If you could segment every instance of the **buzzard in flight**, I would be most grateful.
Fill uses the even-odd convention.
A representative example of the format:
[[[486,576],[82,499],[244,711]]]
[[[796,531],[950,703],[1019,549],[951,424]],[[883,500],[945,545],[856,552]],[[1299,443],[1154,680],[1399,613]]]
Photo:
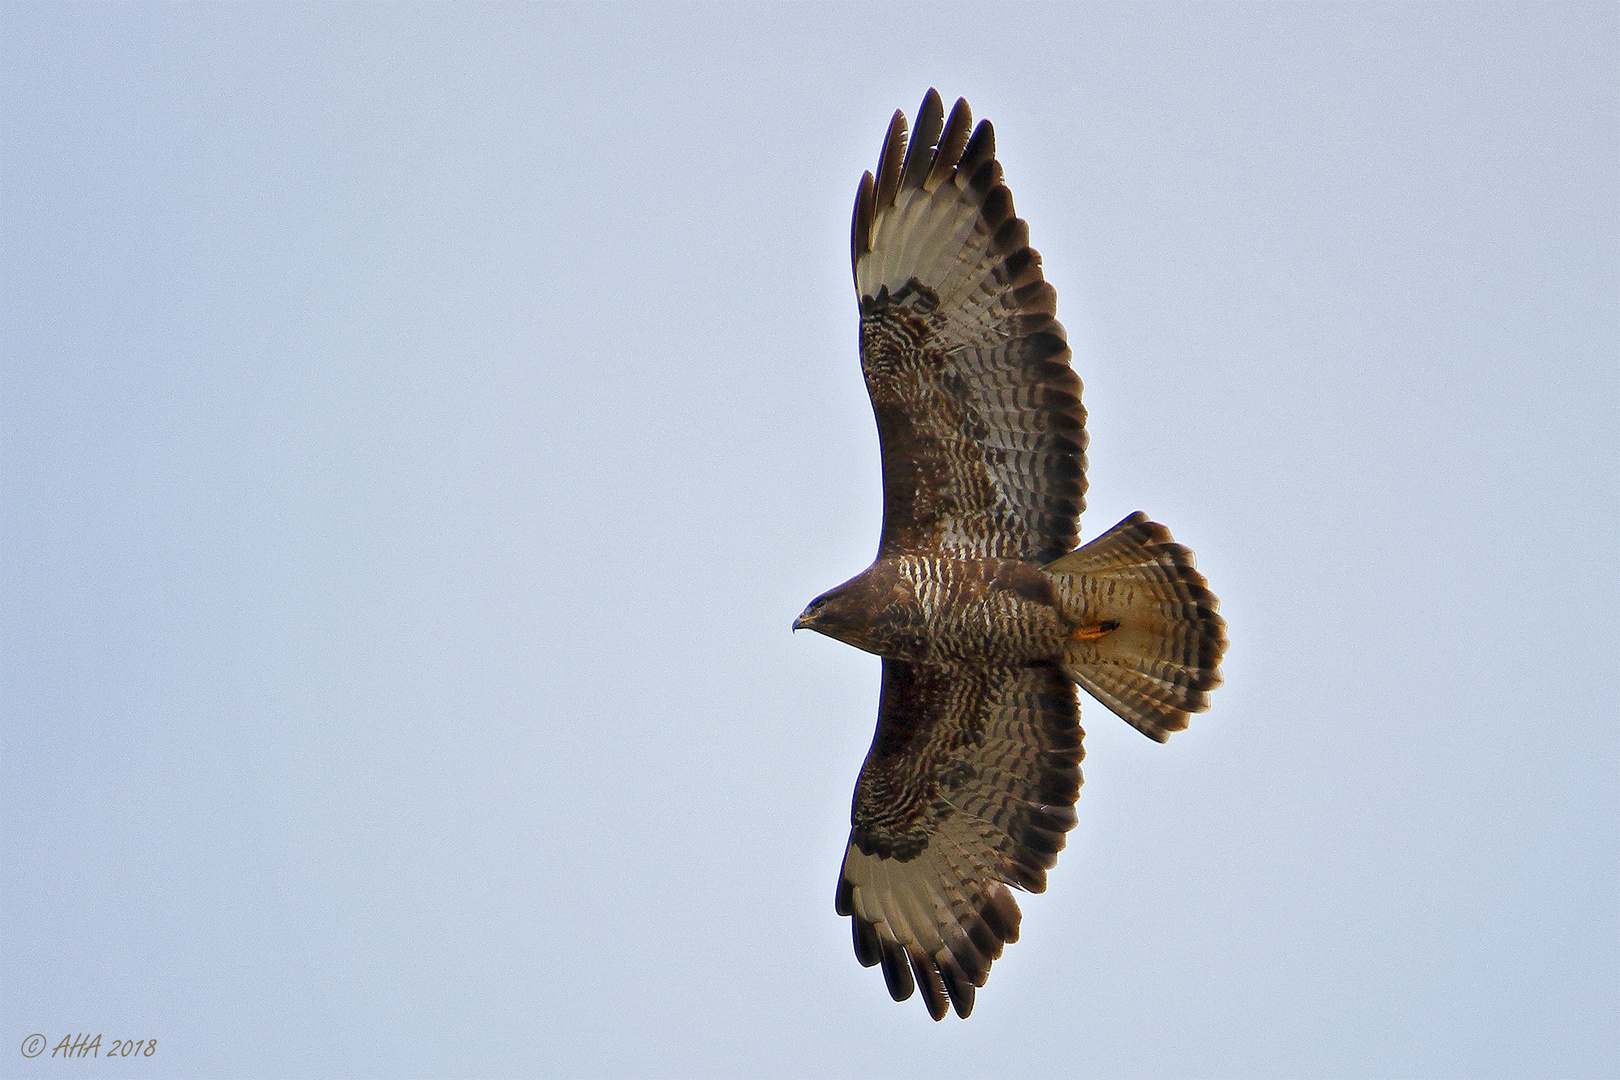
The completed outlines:
[[[1054,295],[1003,180],[988,120],[974,127],[964,99],[945,117],[940,96],[929,90],[908,146],[906,117],[894,113],[874,174],[863,175],[855,202],[851,252],[860,312],[860,359],[880,435],[885,514],[876,559],[866,571],[812,601],[795,623],[883,657],[877,731],[856,785],[849,839],[836,895],[836,912],[852,919],[855,953],[863,966],[881,965],[890,995],[903,1001],[919,987],[931,1016],[968,1016],[993,960],[1019,935],[1020,911],[1007,886],[1039,893],[1075,819],[1083,753],[1075,684],[1148,736],[1161,742],[1206,706],[1226,643],[1224,622],[1190,551],[1139,511],[1075,551],[1085,490],[1085,413]]]

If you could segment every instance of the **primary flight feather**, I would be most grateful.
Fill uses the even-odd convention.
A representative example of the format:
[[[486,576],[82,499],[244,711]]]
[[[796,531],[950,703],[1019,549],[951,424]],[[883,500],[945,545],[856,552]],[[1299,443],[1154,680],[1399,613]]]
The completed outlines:
[[[1008,886],[1039,893],[1075,819],[1082,753],[1076,683],[1146,735],[1161,742],[1206,706],[1227,640],[1216,602],[1188,551],[1140,511],[1075,551],[1086,486],[1085,410],[1054,296],[1002,177],[989,121],[974,126],[964,99],[946,117],[938,93],[927,92],[909,140],[904,114],[894,113],[874,174],[863,175],[855,204],[850,248],[861,317],[860,356],[881,444],[885,514],[877,557],[865,572],[815,599],[794,622],[883,657],[877,731],[856,785],[849,841],[836,894],[837,912],[852,919],[855,952],[863,966],[881,966],[889,993],[901,1001],[918,989],[936,1021],[951,1007],[964,1018],[1005,944],[1017,940],[1021,914]]]

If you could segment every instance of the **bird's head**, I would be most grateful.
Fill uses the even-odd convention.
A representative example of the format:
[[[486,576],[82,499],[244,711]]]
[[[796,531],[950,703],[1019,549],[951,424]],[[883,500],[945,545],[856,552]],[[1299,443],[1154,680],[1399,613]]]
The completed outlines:
[[[880,642],[893,615],[892,606],[896,597],[892,570],[879,564],[815,598],[794,621],[793,630],[809,629],[869,652],[881,652]]]
[[[826,634],[837,621],[840,609],[838,590],[834,589],[815,598],[794,621],[792,630],[809,629]]]
[[[794,621],[793,630],[808,629],[862,648],[863,632],[869,621],[856,584],[853,580],[830,590],[815,598]]]

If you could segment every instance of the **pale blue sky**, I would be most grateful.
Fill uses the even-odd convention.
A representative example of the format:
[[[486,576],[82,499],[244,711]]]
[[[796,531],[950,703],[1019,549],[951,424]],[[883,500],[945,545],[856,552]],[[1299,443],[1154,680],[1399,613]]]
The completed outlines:
[[[157,1056],[101,1076],[1617,1076],[1620,590],[1620,18],[1614,5],[300,6],[4,5],[0,18],[0,1076],[66,1075],[17,1049],[31,1032],[159,1039]],[[807,599],[867,564],[880,520],[876,441],[856,362],[847,213],[893,108],[913,110],[930,84],[994,121],[1009,183],[1057,291],[1092,415],[1090,537],[1142,507],[1195,548],[1229,618],[1232,646],[1212,711],[1161,748],[1084,698],[1088,753],[1078,829],[967,1022],[934,1023],[857,965],[832,897],[854,780],[876,717],[877,660],[788,626]]]

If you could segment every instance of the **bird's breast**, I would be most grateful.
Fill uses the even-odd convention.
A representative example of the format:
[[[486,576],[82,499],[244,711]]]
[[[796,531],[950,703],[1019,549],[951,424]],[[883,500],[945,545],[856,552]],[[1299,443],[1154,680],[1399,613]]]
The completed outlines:
[[[882,656],[926,662],[965,661],[1020,664],[1055,658],[1062,651],[1066,628],[1046,578],[1035,565],[1004,559],[906,555],[893,559],[894,602],[882,613],[874,639]]]

